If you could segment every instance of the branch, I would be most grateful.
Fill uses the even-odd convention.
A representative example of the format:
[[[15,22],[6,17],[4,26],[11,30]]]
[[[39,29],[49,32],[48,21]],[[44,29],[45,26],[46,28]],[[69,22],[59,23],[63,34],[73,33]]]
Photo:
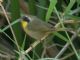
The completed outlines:
[[[65,45],[57,55],[55,58],[59,58],[66,50],[70,44],[69,43],[68,41]],[[72,36],[71,40],[73,41],[76,37],[79,32],[80,32],[80,28],[79,28],[76,33]]]

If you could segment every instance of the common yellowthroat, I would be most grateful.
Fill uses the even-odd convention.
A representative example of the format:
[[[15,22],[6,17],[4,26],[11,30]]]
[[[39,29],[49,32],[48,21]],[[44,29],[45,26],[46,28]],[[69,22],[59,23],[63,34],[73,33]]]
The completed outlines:
[[[50,33],[56,29],[52,26],[52,25],[48,23],[43,21],[37,17],[36,16],[28,15],[27,16],[23,16],[22,19],[24,20],[21,20],[21,24],[24,30],[27,34],[33,38],[38,40],[39,39],[43,38],[47,33]]]

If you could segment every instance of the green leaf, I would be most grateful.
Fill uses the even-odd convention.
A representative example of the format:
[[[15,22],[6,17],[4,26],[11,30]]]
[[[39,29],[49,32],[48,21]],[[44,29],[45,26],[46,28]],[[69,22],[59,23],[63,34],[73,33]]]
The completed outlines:
[[[54,32],[53,34],[62,39],[62,40],[67,42],[68,40],[68,39],[59,33],[58,32]]]
[[[77,0],[77,3],[80,4],[80,0]]]
[[[11,0],[11,5],[10,9],[11,7],[10,13],[11,11],[11,17],[12,19],[10,20],[14,21],[19,18],[20,18],[20,11],[19,0]],[[19,45],[21,46],[23,39],[23,32],[19,29],[21,29],[20,22],[16,24],[12,27],[16,37],[16,39]]]
[[[47,2],[49,1],[45,0],[38,0],[38,4],[37,9],[37,16],[44,21],[45,21],[46,12],[48,12],[44,9],[40,8],[40,7],[44,7],[48,7],[48,3]],[[39,8],[38,6],[40,6]]]
[[[57,2],[57,0],[50,0],[50,4],[46,15],[46,21],[48,21],[51,15],[51,13],[52,13],[55,6]]]
[[[69,13],[71,9],[76,1],[77,0],[70,0],[70,2],[66,9],[65,10],[64,15]]]

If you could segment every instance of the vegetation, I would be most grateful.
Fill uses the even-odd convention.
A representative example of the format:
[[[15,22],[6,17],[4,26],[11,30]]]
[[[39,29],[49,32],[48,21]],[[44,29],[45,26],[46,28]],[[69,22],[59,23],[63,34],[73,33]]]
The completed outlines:
[[[0,0],[0,31],[0,60],[80,60],[80,0],[24,0]],[[36,40],[27,35],[22,28],[21,25],[19,18],[23,16],[24,15],[28,15],[28,14],[37,16],[39,18],[47,23],[48,23],[54,26],[56,30],[57,31],[53,31],[52,34],[45,38],[44,36],[41,40],[42,41]],[[47,35],[48,34],[44,35],[47,36]]]

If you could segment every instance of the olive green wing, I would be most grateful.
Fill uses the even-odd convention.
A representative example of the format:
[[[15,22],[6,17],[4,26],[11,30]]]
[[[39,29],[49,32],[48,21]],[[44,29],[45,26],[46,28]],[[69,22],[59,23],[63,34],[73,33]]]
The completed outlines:
[[[36,19],[32,21],[28,24],[28,29],[31,30],[35,31],[39,31],[43,32],[55,30],[53,29],[54,27],[53,26],[45,22],[38,19]]]

